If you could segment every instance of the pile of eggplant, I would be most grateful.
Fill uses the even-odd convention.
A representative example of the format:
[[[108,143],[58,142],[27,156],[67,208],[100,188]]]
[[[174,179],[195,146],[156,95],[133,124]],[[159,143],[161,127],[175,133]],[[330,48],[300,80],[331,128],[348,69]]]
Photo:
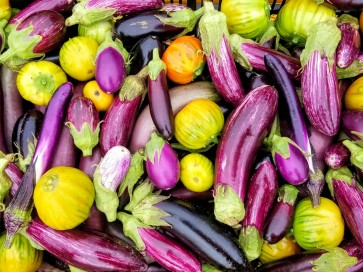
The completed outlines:
[[[363,30],[363,2],[336,0],[292,0],[278,4],[263,0],[221,0],[218,4],[208,1],[173,4],[160,0],[36,0],[30,1],[4,0],[0,5],[0,271],[162,271],[185,272],[212,271],[363,272],[363,59],[361,41]]]

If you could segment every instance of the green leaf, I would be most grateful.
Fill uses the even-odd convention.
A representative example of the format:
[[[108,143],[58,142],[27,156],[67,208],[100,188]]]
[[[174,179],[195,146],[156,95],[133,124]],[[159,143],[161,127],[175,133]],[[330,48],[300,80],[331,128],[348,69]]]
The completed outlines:
[[[4,171],[10,162],[14,160],[12,156],[8,156],[0,152],[0,211],[4,211],[6,206],[5,205],[4,200],[6,196],[8,196],[12,183],[11,179],[8,176]]]
[[[244,251],[248,260],[251,261],[256,260],[261,254],[263,240],[259,232],[255,226],[248,226],[246,227],[241,229],[240,235],[238,240]]]
[[[334,197],[333,180],[336,180],[343,181],[351,185],[353,180],[353,175],[349,168],[345,166],[338,169],[329,169],[325,176],[325,179],[328,185],[328,187],[332,196],[333,197]]]
[[[213,266],[209,264],[206,263],[202,265],[202,271],[205,272],[222,272],[222,270],[220,270]]]
[[[135,189],[130,197],[130,202],[125,206],[125,210],[127,211],[131,211],[137,206],[148,196],[152,194],[154,187],[152,183],[151,183],[148,179],[143,182],[137,187]]]
[[[349,268],[357,263],[357,259],[358,258],[349,256],[347,252],[344,249],[337,247],[331,249],[327,249],[328,253],[323,253],[318,259],[312,262],[314,266],[313,271],[318,272],[338,272],[347,271],[348,269]]]

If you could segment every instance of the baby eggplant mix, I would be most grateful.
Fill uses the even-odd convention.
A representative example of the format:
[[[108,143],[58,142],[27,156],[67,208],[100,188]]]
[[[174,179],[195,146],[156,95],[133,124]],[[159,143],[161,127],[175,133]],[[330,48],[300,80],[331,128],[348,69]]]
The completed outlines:
[[[362,272],[363,266],[363,1],[359,0],[182,0],[1,0],[0,5],[0,272],[80,271],[95,272],[113,271],[228,272]]]

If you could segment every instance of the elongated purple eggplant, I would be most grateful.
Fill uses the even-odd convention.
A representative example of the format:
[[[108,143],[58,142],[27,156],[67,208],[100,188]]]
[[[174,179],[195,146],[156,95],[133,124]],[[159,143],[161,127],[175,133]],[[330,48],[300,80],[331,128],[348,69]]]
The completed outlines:
[[[350,156],[351,155],[349,150],[342,142],[338,142],[329,146],[325,153],[324,159],[326,164],[329,168],[336,169],[340,168],[349,164]]]
[[[221,96],[228,102],[236,106],[240,103],[244,96],[245,92],[242,83],[238,74],[236,65],[233,58],[231,48],[228,40],[229,34],[226,21],[226,17],[222,12],[215,10],[212,1],[204,3],[205,12],[198,23],[203,49],[206,55],[206,60],[211,77],[213,82]]]
[[[326,180],[329,186],[332,195],[337,202],[338,205],[342,212],[342,214],[349,229],[357,243],[363,248],[363,193],[357,182],[354,178],[350,170],[346,167],[343,167],[339,169],[331,169],[327,172],[326,176]]]
[[[67,26],[71,26],[77,24],[89,25],[95,23],[95,22],[112,20],[113,18],[121,15],[125,15],[134,13],[146,10],[159,9],[164,5],[162,0],[146,0],[142,1],[128,0],[82,0],[73,7],[71,16],[67,18],[66,23]]]
[[[359,10],[363,8],[363,1],[361,0],[325,0],[325,2],[330,4],[334,6],[336,8],[340,10]]]
[[[267,161],[260,165],[256,172],[253,175],[250,180],[247,194],[246,211],[245,217],[242,221],[242,228],[239,235],[239,241],[245,253],[248,260],[251,261],[256,259],[260,256],[263,240],[263,229],[266,218],[276,196],[278,184],[278,179],[276,170],[274,166],[271,162]]]
[[[97,208],[95,203],[94,203],[91,208],[89,216],[84,222],[84,225],[88,228],[90,228],[98,231],[105,232],[107,221],[105,214],[102,212]]]
[[[361,247],[355,240],[351,240],[342,244],[341,247],[345,250],[346,250],[349,255],[349,256],[356,257],[357,259],[357,263],[346,270],[346,272],[358,272],[362,271],[363,267],[363,252]]]
[[[361,52],[360,51],[358,55],[356,58],[347,68],[341,69],[338,66],[337,69],[337,75],[339,79],[350,79],[360,75],[363,73],[363,53]]]
[[[162,137],[166,140],[170,140],[174,133],[174,116],[172,110],[170,98],[168,85],[166,75],[166,64],[160,59],[157,47],[153,51],[153,58],[148,65],[149,69],[148,86],[148,97],[151,117],[161,137]]]
[[[91,156],[85,156],[87,157],[81,156],[78,168],[88,175],[91,179],[92,178],[97,165],[98,165],[102,158],[102,153],[100,145],[99,144],[94,147],[94,148]]]
[[[35,218],[28,225],[26,232],[31,238],[49,252],[61,260],[77,268],[93,272],[100,271],[146,271],[147,266],[143,259],[142,255],[129,245],[116,237],[89,229],[81,229],[77,228],[70,230],[62,231],[58,231],[51,228],[42,223],[40,219]]]
[[[296,200],[299,192],[297,188],[289,184],[285,184],[278,189],[278,195],[277,202],[274,206],[265,223],[264,230],[264,234],[263,238],[270,244],[274,244],[281,240],[287,234],[290,229],[292,225],[294,215],[295,207]]]
[[[342,116],[342,129],[345,134],[352,140],[357,141],[362,141],[363,139],[363,111],[353,110],[344,110]]]
[[[175,238],[173,239],[166,235],[159,232],[155,229],[150,228],[139,220],[131,215],[122,212],[117,215],[118,218],[123,224],[124,233],[134,241],[139,251],[143,251],[164,267],[173,272],[182,272],[186,271],[195,272],[201,272],[202,270],[200,261],[190,252],[180,244]]]
[[[164,140],[154,132],[153,132],[149,141],[146,145],[145,149],[146,163],[146,170],[150,179],[154,185],[158,188],[162,190],[168,190],[176,186],[179,180],[180,172],[180,167],[178,158],[177,154],[170,145],[169,143]]]
[[[118,145],[127,146],[133,129],[142,100],[147,90],[146,83],[146,79],[148,75],[148,67],[144,67],[137,75],[131,75],[127,77],[118,95],[114,99],[112,104],[106,113],[104,121],[101,125],[100,136],[100,145],[104,155],[111,147]]]
[[[51,51],[59,46],[65,37],[66,32],[65,21],[64,17],[59,12],[48,10],[43,10],[29,16],[20,23],[15,30],[11,31],[8,37],[7,41],[9,48],[0,55],[0,62],[15,70],[19,69],[24,64],[31,59],[41,57],[46,53]]]
[[[3,152],[4,154],[8,153],[7,142],[6,144],[5,133],[4,120],[5,114],[4,109],[5,109],[3,93],[2,86],[3,88],[2,80],[4,80],[2,77],[2,71],[0,71],[0,113],[3,118],[0,118],[0,152]],[[1,70],[1,66],[0,68]]]
[[[338,81],[336,71],[336,66],[335,55],[336,49],[341,37],[340,29],[336,26],[336,22],[332,20],[314,25],[307,40],[305,48],[302,53],[301,59],[303,70],[301,78],[301,85],[302,101],[308,118],[310,122],[316,129],[329,136],[337,134],[339,130],[342,107],[338,89]]]
[[[10,191],[11,196],[15,196],[16,192],[19,187],[20,186],[23,175],[23,173],[18,167],[15,163],[9,162],[9,163],[5,169],[4,170],[5,174],[9,177],[12,183]]]
[[[351,65],[354,60],[358,57],[360,51],[361,43],[360,35],[359,30],[359,23],[357,18],[352,16],[348,14],[344,14],[339,17],[338,27],[341,31],[341,39],[338,45],[336,53],[336,63],[338,67],[342,69],[346,68]]]
[[[175,187],[171,190],[167,192],[167,193],[176,198],[178,198],[187,201],[203,201],[208,202],[209,200],[213,200],[213,194],[212,190],[208,190],[204,192],[194,192],[189,190],[183,186],[178,186],[176,187]]]
[[[241,222],[244,216],[244,204],[247,184],[254,159],[260,146],[271,127],[277,111],[278,94],[274,87],[266,85],[253,90],[245,96],[241,104],[236,107],[230,114],[225,124],[217,149],[215,164],[214,190],[215,202],[214,213],[218,220],[231,226],[235,226]]]

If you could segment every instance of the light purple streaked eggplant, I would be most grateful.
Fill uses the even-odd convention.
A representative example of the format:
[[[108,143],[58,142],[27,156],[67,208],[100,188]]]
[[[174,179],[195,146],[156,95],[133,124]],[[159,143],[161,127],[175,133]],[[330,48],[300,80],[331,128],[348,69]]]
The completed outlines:
[[[359,52],[358,56],[356,58],[347,68],[341,69],[338,66],[337,69],[337,75],[339,79],[351,79],[362,74],[363,72],[363,52]]]
[[[351,140],[358,141],[362,141],[363,139],[363,111],[355,110],[344,110],[342,116],[342,122],[341,127],[343,131]]]
[[[351,156],[349,149],[340,141],[329,146],[325,153],[324,159],[326,164],[329,168],[336,169],[340,168],[344,166],[348,166],[350,159],[350,154]]]
[[[16,192],[19,187],[20,186],[23,175],[23,173],[18,167],[15,163],[10,162],[4,170],[5,174],[9,177],[12,182],[11,188],[10,191],[11,196],[15,196]]]
[[[349,256],[356,257],[357,259],[357,263],[346,270],[346,272],[359,272],[363,270],[363,254],[362,247],[353,239],[345,242],[340,246],[348,252]]]
[[[361,0],[325,0],[325,2],[332,5],[337,9],[345,11],[352,10],[361,10],[363,7],[363,1]]]

